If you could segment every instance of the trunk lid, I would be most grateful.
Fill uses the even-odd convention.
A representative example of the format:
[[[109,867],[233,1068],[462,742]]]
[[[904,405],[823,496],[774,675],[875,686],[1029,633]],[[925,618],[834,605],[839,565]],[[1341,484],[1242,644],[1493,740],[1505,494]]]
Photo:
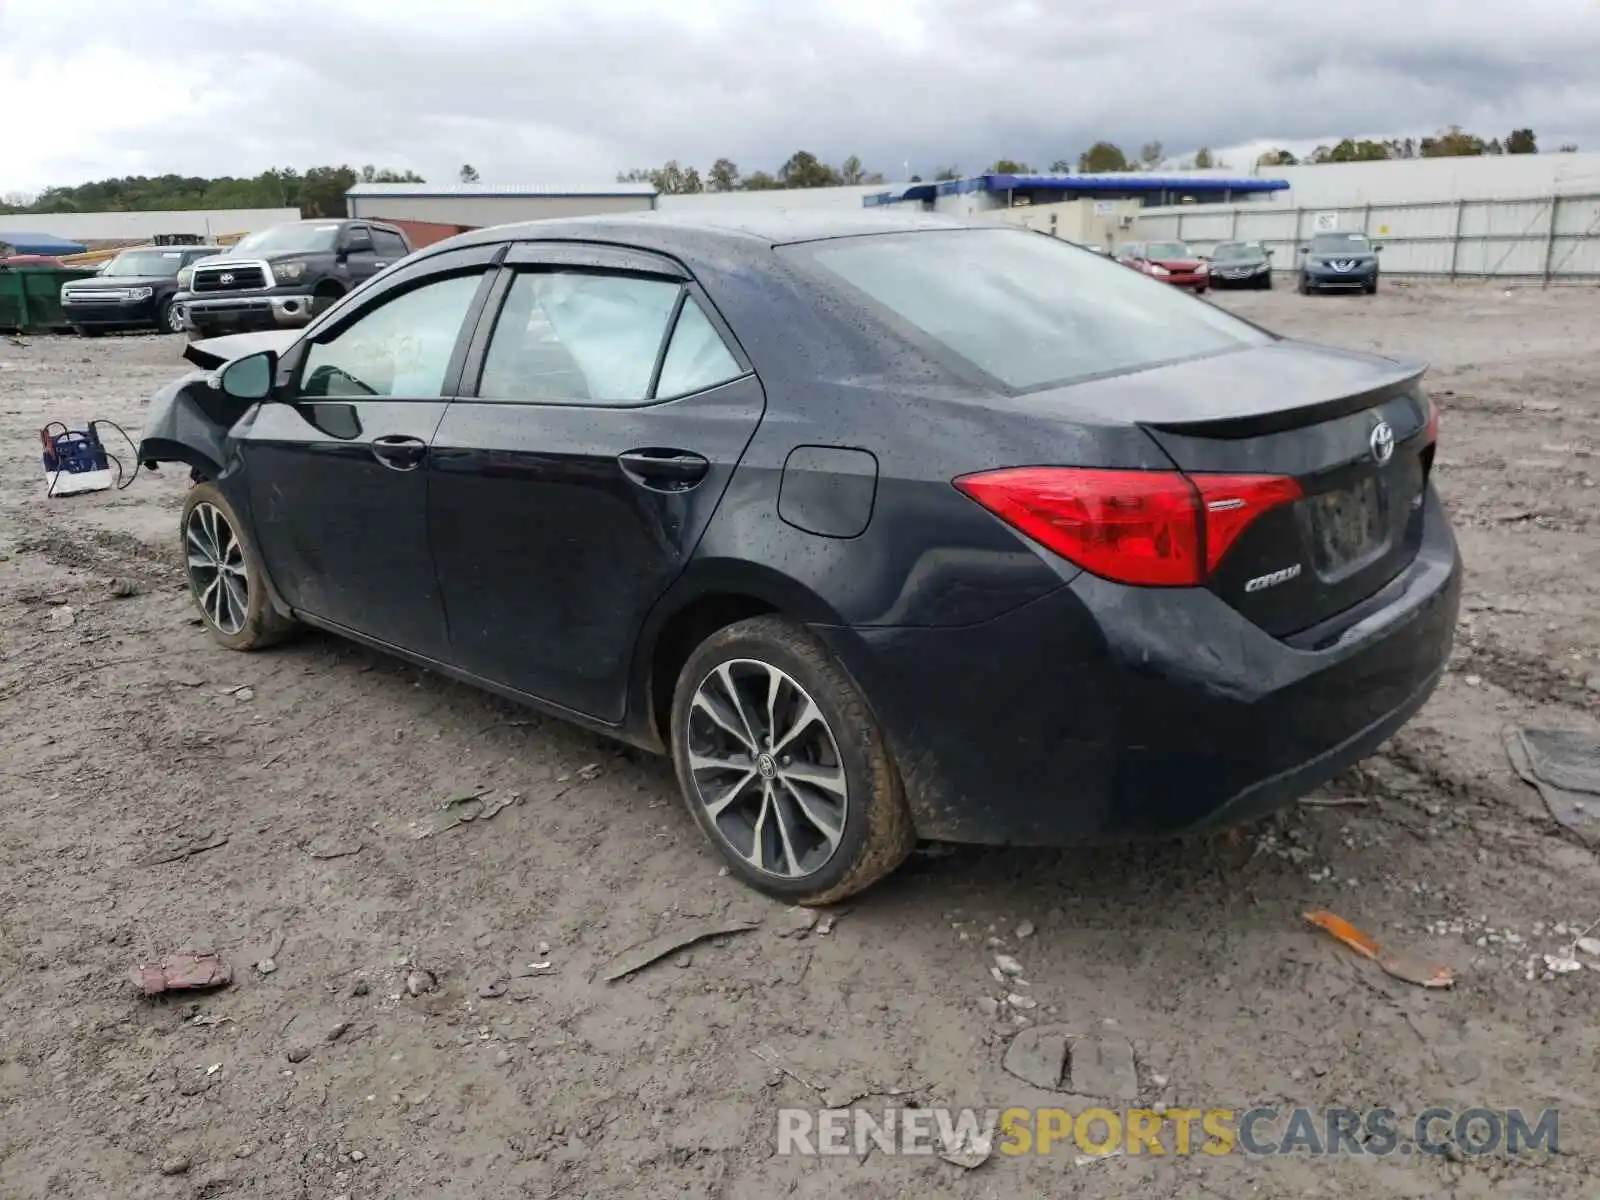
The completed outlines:
[[[1243,615],[1277,637],[1301,633],[1361,603],[1404,570],[1420,548],[1424,492],[1432,466],[1433,444],[1427,436],[1428,404],[1419,384],[1426,366],[1282,340],[1271,345],[1078,385],[1048,395],[1082,415],[1137,423],[1186,474],[1285,475],[1297,481],[1303,498],[1267,510],[1250,522],[1217,565],[1207,586]]]

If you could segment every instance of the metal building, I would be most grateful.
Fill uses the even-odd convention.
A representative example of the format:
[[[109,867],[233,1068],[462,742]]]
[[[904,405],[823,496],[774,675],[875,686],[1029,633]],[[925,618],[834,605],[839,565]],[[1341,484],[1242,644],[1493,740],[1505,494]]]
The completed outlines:
[[[548,218],[647,211],[656,208],[657,192],[651,184],[619,183],[574,188],[551,185],[515,186],[483,183],[439,185],[398,183],[358,183],[345,193],[349,217],[401,222],[414,221],[475,228]]]

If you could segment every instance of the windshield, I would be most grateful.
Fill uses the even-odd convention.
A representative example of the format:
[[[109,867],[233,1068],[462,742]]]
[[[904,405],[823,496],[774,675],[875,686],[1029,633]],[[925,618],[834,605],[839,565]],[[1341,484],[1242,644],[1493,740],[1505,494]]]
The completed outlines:
[[[339,226],[331,224],[301,223],[283,225],[250,234],[235,245],[229,253],[235,255],[330,251],[335,248]]]
[[[1185,259],[1194,257],[1189,247],[1181,241],[1149,242],[1146,247],[1146,258],[1150,260]]]
[[[1312,252],[1321,254],[1340,253],[1367,253],[1370,249],[1370,241],[1365,235],[1356,233],[1324,233],[1315,235],[1312,244]]]
[[[1010,389],[1024,390],[1106,374],[1134,371],[1177,360],[1270,343],[1272,335],[1103,257],[1084,254],[1063,242],[1028,231],[954,230],[872,235],[789,246],[783,252],[808,260],[850,287],[891,324],[909,327]]]
[[[149,250],[123,252],[105,266],[101,274],[108,277],[142,276],[146,277],[175,276],[185,261],[181,251]]]
[[[1215,248],[1212,256],[1215,261],[1226,261],[1255,260],[1264,256],[1264,252],[1261,246],[1255,243],[1222,243]]]

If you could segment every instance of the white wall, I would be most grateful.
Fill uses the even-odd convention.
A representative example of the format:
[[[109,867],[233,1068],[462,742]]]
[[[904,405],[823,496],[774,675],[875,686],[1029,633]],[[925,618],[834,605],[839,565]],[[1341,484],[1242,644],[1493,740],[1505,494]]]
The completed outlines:
[[[677,194],[663,194],[658,197],[657,206],[663,210],[695,213],[720,210],[736,211],[794,209],[814,210],[829,209],[860,210],[866,196],[896,189],[907,185],[886,183],[822,188],[782,189],[748,192]]]
[[[1403,203],[1466,199],[1511,199],[1600,193],[1600,153],[1542,154],[1417,159],[1288,167],[1259,167],[1254,173],[1263,177],[1282,178],[1291,184],[1289,193],[1277,193],[1270,202],[1281,207],[1333,207],[1374,203]]]
[[[551,218],[647,211],[651,208],[651,197],[626,195],[582,196],[539,195],[507,196],[441,195],[437,196],[350,195],[346,198],[349,215],[374,219],[411,220],[480,227]]]
[[[79,242],[146,239],[165,234],[197,234],[208,238],[234,233],[247,233],[300,218],[299,210],[291,208],[265,209],[83,213],[34,215],[16,214],[0,215],[0,230],[12,232],[47,233]]]

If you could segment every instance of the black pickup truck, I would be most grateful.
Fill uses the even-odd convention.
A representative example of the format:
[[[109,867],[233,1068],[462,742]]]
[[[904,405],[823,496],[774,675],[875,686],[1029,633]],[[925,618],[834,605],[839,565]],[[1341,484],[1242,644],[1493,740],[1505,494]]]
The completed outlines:
[[[309,220],[288,223],[249,234],[223,255],[202,260],[192,267],[184,290],[176,298],[191,338],[206,338],[228,333],[302,326],[349,291],[410,253],[411,246],[401,229],[371,221],[337,220]]]

